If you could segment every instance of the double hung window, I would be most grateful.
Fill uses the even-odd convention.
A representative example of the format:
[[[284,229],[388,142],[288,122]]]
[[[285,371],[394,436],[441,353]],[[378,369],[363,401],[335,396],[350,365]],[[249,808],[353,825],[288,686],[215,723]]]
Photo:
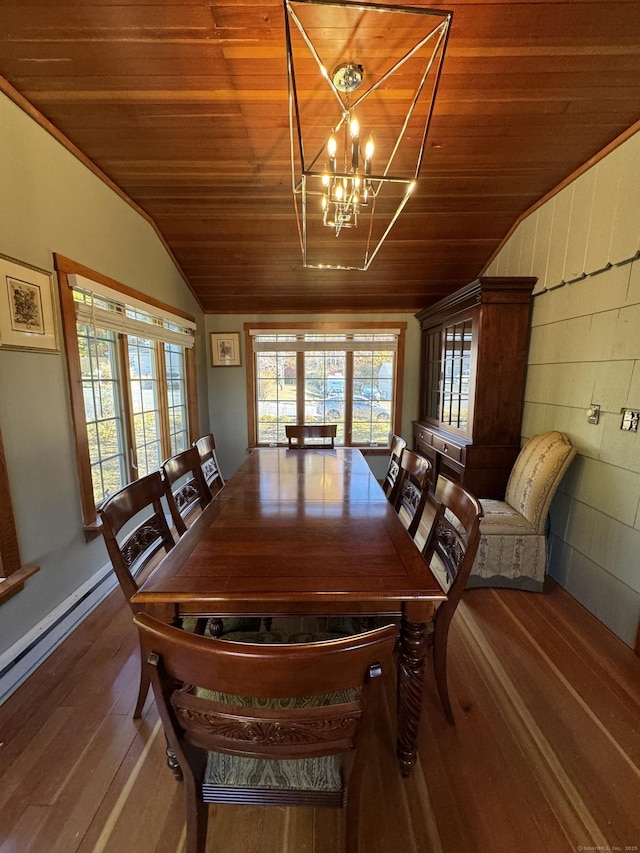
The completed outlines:
[[[399,410],[405,324],[356,324],[341,328],[334,324],[315,323],[291,328],[270,325],[246,324],[247,351],[252,353],[250,371],[249,428],[254,446],[286,444],[285,426],[292,423],[335,423],[337,427],[336,443],[347,446],[388,447],[391,433],[399,429]]]
[[[195,384],[187,380],[192,368],[195,324],[193,319],[174,312],[127,288],[121,290],[78,274],[63,274],[60,278],[63,313],[85,525],[90,528],[96,522],[96,509],[105,498],[126,484],[156,470],[166,458],[189,447],[191,443],[190,420],[195,404],[186,391]]]

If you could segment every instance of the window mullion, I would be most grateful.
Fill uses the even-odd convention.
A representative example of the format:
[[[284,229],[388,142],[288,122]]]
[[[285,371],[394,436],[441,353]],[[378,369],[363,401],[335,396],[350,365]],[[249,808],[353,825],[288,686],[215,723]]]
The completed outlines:
[[[345,351],[345,401],[344,405],[345,433],[345,444],[349,447],[352,443],[353,402],[353,393],[354,355],[352,350]]]
[[[134,438],[133,409],[131,397],[131,389],[128,344],[128,337],[123,334],[118,334],[118,351],[119,371],[121,378],[122,409],[126,449],[126,459],[129,481],[137,480],[138,476],[138,465],[136,449]]]
[[[158,395],[158,403],[160,422],[160,435],[161,451],[163,459],[168,459],[171,455],[170,427],[168,409],[169,405],[168,400],[166,366],[164,344],[160,342],[156,342],[154,348],[155,367]]]
[[[305,423],[305,396],[306,392],[305,385],[305,353],[301,351],[296,353],[296,421],[300,424]]]

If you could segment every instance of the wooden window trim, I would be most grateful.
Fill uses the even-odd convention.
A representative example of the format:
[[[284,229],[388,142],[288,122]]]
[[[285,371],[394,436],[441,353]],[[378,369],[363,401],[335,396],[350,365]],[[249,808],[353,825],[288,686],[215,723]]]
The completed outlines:
[[[39,571],[40,566],[25,566],[21,565],[21,559],[6,463],[2,438],[0,433],[0,508],[0,572],[0,576],[4,579],[0,580],[0,605],[8,600],[24,588],[26,580],[34,574]]]
[[[76,453],[76,460],[79,479],[85,538],[89,540],[101,535],[101,526],[94,499],[90,457],[84,402],[82,391],[82,377],[73,292],[68,280],[69,274],[76,274],[105,285],[125,295],[146,302],[149,306],[168,311],[191,322],[195,322],[195,318],[191,315],[109,278],[81,264],[54,253],[54,263],[58,276],[63,336],[65,348]],[[196,361],[193,348],[185,350],[185,363],[189,436],[191,442],[198,438],[199,412],[197,393]],[[130,416],[124,402],[125,424]],[[124,358],[120,362],[127,367],[128,359]]]

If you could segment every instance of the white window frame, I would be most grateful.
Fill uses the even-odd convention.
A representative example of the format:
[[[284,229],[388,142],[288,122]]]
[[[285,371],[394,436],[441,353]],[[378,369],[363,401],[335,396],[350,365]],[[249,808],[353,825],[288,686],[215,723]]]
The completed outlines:
[[[62,257],[54,255],[58,274],[67,362],[85,533],[89,539],[100,530],[97,512],[100,501],[96,501],[94,494],[78,337],[78,323],[108,330],[115,335],[119,385],[118,412],[123,424],[123,462],[122,475],[125,482],[130,482],[139,477],[133,431],[133,407],[129,359],[129,338],[142,338],[152,341],[153,365],[152,373],[158,409],[161,461],[172,454],[172,435],[170,416],[172,394],[166,369],[167,357],[165,348],[168,343],[179,346],[184,356],[184,376],[179,378],[184,384],[187,447],[197,438],[198,415],[194,352],[196,323],[193,317]]]
[[[244,323],[247,358],[247,402],[249,447],[263,446],[256,441],[258,434],[256,352],[277,351],[297,352],[300,366],[304,352],[316,350],[326,352],[332,349],[351,353],[368,349],[396,349],[395,374],[393,378],[393,395],[387,440],[383,443],[365,444],[352,442],[350,434],[346,428],[344,445],[357,447],[370,452],[387,452],[392,434],[401,432],[402,395],[406,322],[355,323],[351,322],[312,322],[308,323]],[[268,342],[256,345],[256,338],[269,335],[281,335],[296,336],[297,340],[289,342]],[[345,335],[345,340],[309,342],[304,340],[305,335]],[[349,408],[353,387],[352,376],[346,375],[345,380],[345,411]],[[376,333],[388,340],[369,341],[357,340],[357,336],[370,335],[374,337]],[[298,422],[304,422],[304,405],[298,395]],[[298,388],[304,388],[304,374],[298,371]]]

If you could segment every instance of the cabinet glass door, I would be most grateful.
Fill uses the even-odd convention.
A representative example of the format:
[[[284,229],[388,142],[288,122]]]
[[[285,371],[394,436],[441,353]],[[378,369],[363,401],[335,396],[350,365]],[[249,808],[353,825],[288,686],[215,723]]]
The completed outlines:
[[[463,431],[467,431],[469,410],[469,384],[471,360],[472,320],[467,319],[445,327],[442,355],[442,403],[440,421],[443,426]]]

